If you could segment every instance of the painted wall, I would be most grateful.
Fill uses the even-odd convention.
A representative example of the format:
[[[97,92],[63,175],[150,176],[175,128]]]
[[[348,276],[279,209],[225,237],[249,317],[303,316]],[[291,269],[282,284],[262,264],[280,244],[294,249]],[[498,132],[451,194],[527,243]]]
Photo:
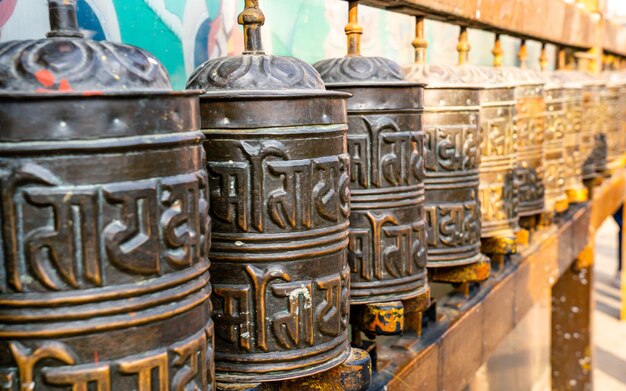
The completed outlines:
[[[236,22],[236,17],[243,7],[243,0],[77,0],[79,25],[87,37],[128,43],[148,50],[158,57],[168,69],[174,88],[183,89],[188,76],[195,67],[208,59],[241,53],[243,34]],[[278,55],[292,55],[313,63],[324,58],[342,56],[345,52],[346,41],[343,29],[347,18],[347,2],[338,0],[266,0],[260,2],[267,19],[263,32],[266,52]],[[362,54],[385,56],[403,64],[413,61],[413,49],[411,43],[414,33],[414,18],[363,6],[360,9],[360,22],[364,28]],[[0,41],[40,38],[48,31],[47,0],[0,0]],[[459,27],[428,21],[426,28],[429,45],[428,57],[431,62],[456,63],[456,42]],[[476,65],[490,65],[493,34],[470,30],[470,41],[473,48],[469,58]],[[505,65],[514,65],[518,41],[504,36],[503,44],[506,54]],[[529,43],[529,64],[535,68],[539,52],[539,44]]]

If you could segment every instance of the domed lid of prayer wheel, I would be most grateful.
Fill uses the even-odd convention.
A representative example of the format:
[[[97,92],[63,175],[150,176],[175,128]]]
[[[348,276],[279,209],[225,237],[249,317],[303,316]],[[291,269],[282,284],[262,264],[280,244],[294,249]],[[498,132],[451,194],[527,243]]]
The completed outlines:
[[[163,66],[153,55],[142,49],[133,46],[117,43],[85,39],[78,29],[76,10],[76,0],[48,0],[49,13],[51,29],[46,38],[34,40],[12,41],[0,43],[0,93],[57,93],[90,92],[94,93],[171,90],[168,74]]]

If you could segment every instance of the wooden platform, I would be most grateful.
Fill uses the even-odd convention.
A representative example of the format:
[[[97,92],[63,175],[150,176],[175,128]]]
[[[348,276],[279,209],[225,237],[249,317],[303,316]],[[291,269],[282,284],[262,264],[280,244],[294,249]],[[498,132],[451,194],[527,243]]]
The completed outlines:
[[[546,291],[575,298],[581,311],[574,316],[553,306],[552,371],[567,373],[567,379],[577,379],[579,385],[591,384],[591,364],[582,367],[573,352],[591,348],[591,303],[594,233],[603,221],[617,211],[626,197],[626,170],[620,170],[594,190],[593,201],[572,207],[555,224],[536,233],[531,243],[500,273],[489,279],[472,299],[460,308],[446,305],[445,300],[437,305],[440,309],[437,323],[426,328],[422,338],[409,334],[379,339],[378,360],[382,365],[375,377],[372,389],[405,390],[462,390],[498,345],[515,327],[540,297],[545,297]],[[583,335],[577,342],[562,343],[554,329],[573,328]],[[553,377],[553,388],[557,390],[561,379]],[[622,299],[622,312],[626,317],[626,307]],[[622,291],[626,295],[626,286]]]

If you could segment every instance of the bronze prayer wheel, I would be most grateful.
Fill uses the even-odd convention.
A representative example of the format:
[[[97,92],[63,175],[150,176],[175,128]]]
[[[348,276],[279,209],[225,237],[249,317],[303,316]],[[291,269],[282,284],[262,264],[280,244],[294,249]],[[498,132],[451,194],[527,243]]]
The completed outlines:
[[[605,123],[606,119],[605,100],[602,95],[605,86],[605,82],[585,72],[576,72],[575,76],[579,78],[583,86],[583,122],[589,123],[594,137],[594,144],[592,152],[593,169],[596,177],[602,177],[608,168],[607,163],[608,147],[606,133],[607,128]]]
[[[591,182],[598,176],[595,169],[595,140],[593,119],[592,93],[588,84],[588,77],[578,71],[564,70],[559,70],[555,74],[561,81],[565,90],[567,95],[571,97],[567,102],[568,109],[566,113],[566,126],[573,128],[574,133],[578,134],[577,142],[579,146],[579,154],[574,155],[576,169],[581,168],[582,181]]]
[[[380,303],[418,298],[425,310],[429,301],[429,290],[426,272],[427,253],[426,232],[424,217],[424,134],[421,124],[423,105],[423,84],[406,82],[399,65],[385,58],[361,56],[356,48],[348,47],[349,56],[319,61],[314,66],[319,72],[328,89],[353,94],[348,101],[348,150],[351,158],[350,173],[351,206],[350,225],[350,240],[348,256],[351,273],[350,301],[353,305]],[[358,38],[352,41],[350,27],[358,27],[356,16],[356,2],[350,2],[350,23],[346,28],[349,38],[358,48]],[[394,332],[380,325],[369,331],[385,334]],[[359,312],[359,308],[352,307],[353,312]]]
[[[209,240],[208,185],[199,119],[198,92],[172,92],[166,71],[151,54],[133,46],[83,39],[77,28],[75,1],[49,0],[51,31],[48,39],[0,43],[0,187],[2,191],[2,247],[0,289],[0,388],[10,390],[88,390],[213,389],[213,325],[211,319],[208,249]]]
[[[424,63],[423,46],[417,46],[416,64],[405,68],[407,80],[427,84],[424,93],[423,127],[426,138],[425,180],[426,194],[425,212],[428,236],[428,268],[433,280],[459,283],[486,279],[489,274],[489,263],[480,252],[481,227],[479,193],[480,136],[479,121],[479,86],[469,85],[462,80],[453,67]]]
[[[576,184],[576,173],[581,174],[580,167],[577,171],[576,136],[572,122],[568,123],[566,115],[567,111],[565,90],[560,80],[552,75],[544,75],[546,81],[545,88],[545,127],[543,149],[544,147],[545,171],[544,183],[545,187],[545,205],[547,214],[560,213],[566,211],[569,205],[566,189],[566,182]]]
[[[211,189],[212,246],[211,250],[214,315],[216,333],[215,348],[216,379],[225,383],[254,383],[287,379],[316,373],[340,364],[349,356],[348,330],[350,273],[347,262],[348,233],[350,208],[349,197],[349,157],[346,147],[346,100],[349,94],[326,91],[322,80],[313,67],[295,58],[266,55],[262,49],[260,31],[264,18],[257,1],[248,0],[238,20],[244,27],[244,55],[211,60],[200,66],[189,79],[188,88],[199,88],[205,91],[200,99],[201,127],[206,137],[204,144],[208,156],[207,167]]]
[[[516,170],[516,188],[519,199],[519,212],[520,220],[534,218],[542,214],[545,208],[544,193],[544,180],[545,160],[543,147],[545,119],[544,80],[528,70],[518,68],[507,67],[500,68],[504,78],[515,84],[516,113],[514,119],[517,137],[518,153],[518,160]],[[528,226],[526,222],[522,225]]]
[[[564,133],[564,184],[569,204],[587,201],[588,197],[588,191],[584,184],[584,174],[585,162],[591,153],[593,145],[593,136],[590,131],[590,126],[583,124],[582,85],[572,78],[571,72],[561,70],[548,74],[550,81],[549,87],[554,86],[556,90],[560,90],[560,101],[562,105],[561,121]],[[547,95],[553,89],[547,88]]]
[[[494,255],[505,255],[516,252],[515,234],[519,229],[519,217],[517,211],[517,196],[514,185],[517,150],[515,129],[513,122],[515,111],[514,85],[505,79],[495,68],[478,67],[466,63],[454,68],[465,83],[482,86],[479,92],[480,112],[480,145],[481,153],[479,170],[480,174],[479,194],[481,218],[482,253]],[[494,63],[499,63],[500,48],[498,36],[494,49]]]
[[[605,126],[607,142],[607,152],[608,168],[612,170],[623,167],[622,156],[623,150],[621,128],[621,115],[624,109],[619,105],[624,102],[623,97],[620,103],[620,94],[625,92],[626,80],[622,79],[618,73],[614,72],[605,72],[600,76],[606,81],[606,86],[603,91],[602,96],[605,116]]]

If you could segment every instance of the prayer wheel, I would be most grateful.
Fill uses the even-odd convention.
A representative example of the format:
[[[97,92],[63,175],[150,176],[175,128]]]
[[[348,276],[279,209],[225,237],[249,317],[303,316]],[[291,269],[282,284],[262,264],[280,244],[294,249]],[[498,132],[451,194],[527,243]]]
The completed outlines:
[[[564,186],[569,203],[585,202],[588,198],[588,191],[584,184],[584,176],[585,162],[590,155],[593,147],[593,136],[589,125],[583,123],[582,86],[576,79],[572,77],[571,72],[559,70],[548,74],[550,81],[549,87],[554,86],[561,96],[562,107],[561,120],[564,133]],[[547,88],[548,93],[554,89]]]
[[[313,374],[341,364],[350,354],[348,332],[350,271],[347,263],[350,205],[350,160],[347,149],[346,93],[326,91],[322,80],[313,67],[298,59],[266,55],[262,49],[260,29],[265,19],[256,1],[247,0],[238,22],[243,25],[245,50],[242,55],[211,60],[201,65],[188,80],[188,88],[198,88],[205,91],[200,98],[201,126],[206,138],[204,146],[208,156],[207,166],[210,188],[210,214],[212,221],[211,269],[216,337],[215,350],[216,379],[221,383],[254,383],[286,379]]]
[[[545,164],[545,200],[546,212],[550,215],[566,211],[569,205],[566,189],[566,183],[576,184],[577,171],[580,175],[580,169],[577,170],[576,135],[573,126],[573,122],[567,122],[566,92],[559,78],[552,75],[543,75],[546,81],[545,88],[545,128],[543,145]]]
[[[518,208],[520,219],[520,225],[526,228],[534,228],[545,208],[544,194],[545,190],[544,182],[545,160],[543,144],[544,140],[545,114],[544,86],[545,81],[534,72],[522,68],[504,67],[500,69],[505,80],[515,83],[515,93],[516,107],[514,121],[517,136],[518,158],[516,169],[516,192],[519,198]],[[525,44],[522,44],[518,55],[523,66],[526,61],[526,55]]]
[[[481,156],[479,169],[480,175],[479,195],[481,215],[481,234],[482,242],[481,251],[494,259],[502,261],[501,256],[516,252],[516,233],[519,229],[519,217],[517,213],[517,198],[514,185],[515,173],[514,171],[517,159],[516,135],[513,120],[515,108],[514,85],[504,79],[495,68],[473,66],[467,63],[467,52],[460,51],[459,66],[454,69],[465,83],[483,86],[479,91],[480,113],[480,140]],[[500,63],[502,54],[499,37],[497,36],[494,48],[494,64]],[[460,45],[460,50],[465,46]]]
[[[488,259],[480,253],[481,241],[481,215],[479,195],[480,134],[479,119],[480,104],[479,97],[481,86],[465,83],[453,67],[425,63],[426,44],[423,38],[423,19],[417,17],[417,36],[413,43],[416,50],[416,63],[405,68],[406,80],[427,84],[424,93],[424,103],[423,126],[425,133],[426,156],[425,161],[425,183],[426,193],[425,212],[428,237],[428,270],[433,281],[460,283],[485,280],[489,275],[490,268]],[[460,45],[466,45],[466,32],[462,31]]]
[[[77,29],[76,4],[74,0],[49,0],[51,31],[46,39],[0,43],[0,187],[2,191],[2,246],[0,288],[0,388],[8,390],[92,390],[213,389],[213,325],[211,319],[208,249],[209,242],[208,185],[199,119],[198,92],[171,92],[167,71],[151,54],[132,46],[84,39]]]
[[[348,256],[351,273],[350,300],[353,305],[352,323],[364,331],[379,334],[392,334],[402,331],[403,314],[406,310],[400,301],[413,300],[420,304],[411,311],[424,310],[429,304],[429,290],[426,272],[427,253],[426,230],[424,215],[424,135],[421,122],[423,107],[423,84],[405,81],[401,66],[385,58],[361,56],[359,52],[360,28],[357,17],[358,1],[349,1],[349,24],[345,27],[348,38],[348,53],[347,57],[323,60],[314,64],[329,90],[346,92],[353,95],[348,101],[348,148],[351,160],[350,171],[351,206],[350,225],[350,240]],[[393,322],[379,322],[375,319],[389,311],[401,311]],[[371,307],[382,303],[385,309],[363,308],[359,305]],[[376,312],[377,316],[365,315]]]
[[[605,126],[607,142],[607,151],[608,169],[613,170],[623,167],[624,163],[622,158],[623,152],[623,136],[621,131],[623,107],[619,105],[625,103],[624,98],[619,95],[626,92],[626,82],[618,72],[606,72],[600,76],[605,80],[606,86],[602,93],[603,105],[605,116]]]

